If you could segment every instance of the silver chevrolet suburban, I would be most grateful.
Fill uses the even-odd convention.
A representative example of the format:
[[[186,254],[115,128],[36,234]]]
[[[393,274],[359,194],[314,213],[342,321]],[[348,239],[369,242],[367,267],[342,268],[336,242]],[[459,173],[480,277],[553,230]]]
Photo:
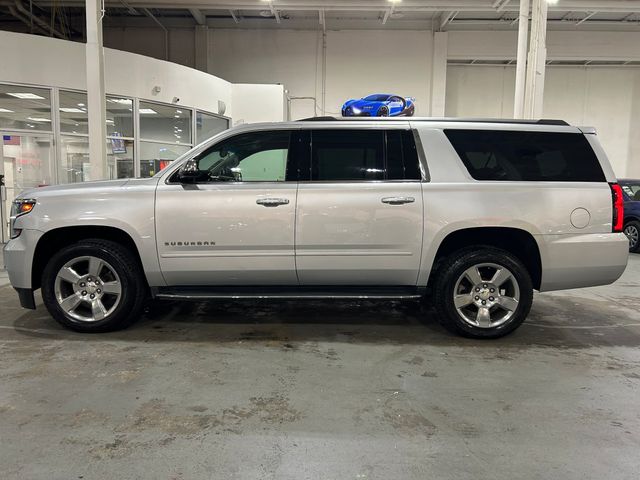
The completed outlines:
[[[11,239],[3,251],[7,270],[24,308],[35,308],[33,290],[41,288],[43,301],[50,314],[64,326],[87,333],[125,328],[140,316],[147,298],[195,299],[232,298],[424,298],[435,305],[441,323],[456,333],[480,339],[506,335],[522,324],[531,309],[533,290],[546,291],[610,284],[620,277],[627,264],[628,240],[622,232],[623,212],[622,192],[594,130],[577,128],[560,121],[461,120],[439,119],[347,119],[317,118],[298,122],[244,125],[224,132],[199,145],[152,178],[81,183],[36,189],[22,193],[12,206]]]

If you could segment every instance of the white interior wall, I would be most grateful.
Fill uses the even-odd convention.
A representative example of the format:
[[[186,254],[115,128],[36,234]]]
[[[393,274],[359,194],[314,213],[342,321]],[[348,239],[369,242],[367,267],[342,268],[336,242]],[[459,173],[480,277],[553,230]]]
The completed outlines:
[[[594,67],[558,67],[548,66],[546,74],[543,117],[563,119],[574,125],[596,127],[600,139],[618,176],[638,176],[640,172],[640,137],[637,133],[640,129],[640,68]],[[515,67],[509,67],[475,66],[449,66],[447,77],[446,116],[493,117],[511,117],[513,109]]]
[[[547,60],[640,60],[640,33],[636,32],[571,31],[563,31],[547,30]],[[448,37],[448,59],[494,59],[515,58],[517,45],[517,31],[450,31]]]
[[[166,61],[164,48],[165,36],[164,31],[158,27],[117,28],[113,27],[104,27],[103,32],[103,41],[105,46],[109,48],[131,52]],[[195,31],[191,28],[169,28],[168,32],[169,40],[169,61],[193,68],[195,67]]]
[[[447,80],[445,110],[445,115],[449,117],[457,117],[461,116],[483,118],[508,118],[513,116],[514,95],[515,87],[515,67],[452,66],[447,67]]]
[[[416,115],[428,115],[430,106],[432,44],[433,36],[431,31],[406,31],[400,30],[376,31],[352,31],[327,31],[326,104],[326,113],[332,115],[340,115],[340,108],[347,99],[360,97],[373,93],[391,93],[403,96],[410,96],[416,98]]]
[[[238,125],[243,123],[256,122],[267,122],[282,121],[285,116],[285,104],[284,89],[282,85],[234,84],[232,100],[234,107],[234,112],[233,124]]]
[[[316,62],[318,58],[316,51],[321,37],[314,31],[270,30],[211,30],[209,36],[209,49],[211,57],[212,74],[221,76],[235,83],[248,82],[270,84],[283,83],[292,96],[316,97]],[[313,100],[293,100],[292,105],[292,118],[314,116]]]
[[[416,97],[418,115],[428,115],[432,45],[432,33],[428,31],[408,31],[392,30],[386,31],[326,31],[326,80],[325,113],[329,115],[339,114],[342,104],[349,98],[359,97],[372,93],[393,93]],[[210,31],[211,73],[228,79],[233,82],[282,83],[292,97],[312,97],[312,99],[292,99],[291,104],[291,118],[296,119],[322,114],[322,32],[305,30],[250,30],[219,29]]]

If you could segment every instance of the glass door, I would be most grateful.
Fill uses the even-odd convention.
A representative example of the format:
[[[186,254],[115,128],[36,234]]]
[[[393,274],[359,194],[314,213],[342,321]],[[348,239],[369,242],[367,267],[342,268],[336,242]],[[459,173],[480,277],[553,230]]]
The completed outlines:
[[[52,135],[48,134],[34,134],[1,132],[2,138],[0,158],[2,163],[0,167],[0,175],[4,175],[4,194],[1,199],[2,221],[2,241],[8,241],[8,226],[11,204],[15,197],[24,190],[53,184],[52,166],[54,157]]]

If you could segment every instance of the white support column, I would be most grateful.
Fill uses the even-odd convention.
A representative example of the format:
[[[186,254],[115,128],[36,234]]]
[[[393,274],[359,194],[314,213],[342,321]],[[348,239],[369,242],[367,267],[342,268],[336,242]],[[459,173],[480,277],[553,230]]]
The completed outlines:
[[[209,73],[209,30],[207,25],[197,25],[195,28],[195,69],[208,73]]]
[[[448,48],[448,32],[435,32],[433,39],[432,74],[431,77],[431,102],[430,115],[433,117],[445,117],[445,111],[446,83]]]
[[[514,119],[522,119],[524,115],[525,93],[526,71],[528,40],[529,14],[530,0],[520,0],[518,39],[516,72],[514,106]]]
[[[106,115],[104,69],[104,55],[102,31],[102,13],[100,0],[86,0],[86,20],[87,40],[85,52],[86,60],[87,93],[88,107],[89,158],[91,170],[84,179],[95,180],[106,178]]]
[[[546,60],[546,35],[547,13],[548,5],[547,0],[533,0],[532,7],[531,36],[526,78],[525,101],[524,118],[536,119],[541,117],[542,113],[544,88]]]

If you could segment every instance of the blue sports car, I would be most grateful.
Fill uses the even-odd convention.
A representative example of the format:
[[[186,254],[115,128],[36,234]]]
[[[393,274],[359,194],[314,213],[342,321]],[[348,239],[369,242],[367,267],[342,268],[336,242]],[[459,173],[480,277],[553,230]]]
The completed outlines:
[[[346,117],[353,116],[381,117],[396,116],[412,116],[415,112],[415,106],[414,99],[410,97],[401,97],[396,95],[384,94],[374,94],[360,99],[352,99],[347,101],[342,108],[342,116]]]

